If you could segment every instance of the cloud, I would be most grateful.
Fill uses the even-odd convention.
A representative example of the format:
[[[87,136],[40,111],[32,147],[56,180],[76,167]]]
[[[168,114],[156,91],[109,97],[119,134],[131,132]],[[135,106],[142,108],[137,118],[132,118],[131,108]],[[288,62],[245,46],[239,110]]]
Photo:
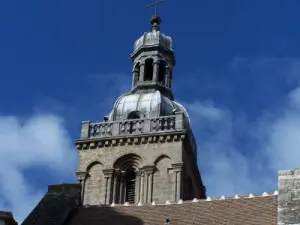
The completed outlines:
[[[186,105],[192,120],[194,132],[196,136],[198,145],[198,163],[209,195],[216,196],[226,195],[231,196],[237,193],[243,195],[251,193],[261,193],[265,191],[274,191],[277,187],[277,171],[284,169],[291,169],[299,166],[300,152],[298,148],[300,144],[300,86],[294,85],[295,86],[284,93],[281,97],[282,101],[279,101],[271,107],[260,109],[260,114],[254,119],[249,120],[251,113],[251,107],[249,107],[249,112],[242,112],[216,103],[216,101],[198,101],[198,100],[187,102]],[[297,82],[296,71],[300,61],[296,60],[264,59],[258,60],[235,59],[230,65],[231,69],[242,72],[246,67],[250,75],[258,77],[258,75],[270,76],[269,71],[276,71],[277,76],[285,77],[288,83],[291,79]],[[254,92],[253,98],[259,98]],[[267,98],[272,98],[272,95],[268,95]],[[283,84],[281,88],[285,88]]]
[[[70,137],[64,126],[64,121],[57,116],[44,114],[38,114],[26,119],[22,119],[14,116],[4,116],[0,117],[0,152],[1,156],[0,169],[0,207],[12,211],[19,222],[22,222],[40,200],[46,191],[45,187],[49,184],[47,181],[45,184],[40,183],[46,175],[48,181],[58,181],[63,180],[67,177],[73,177],[77,162],[77,154],[74,148]]]

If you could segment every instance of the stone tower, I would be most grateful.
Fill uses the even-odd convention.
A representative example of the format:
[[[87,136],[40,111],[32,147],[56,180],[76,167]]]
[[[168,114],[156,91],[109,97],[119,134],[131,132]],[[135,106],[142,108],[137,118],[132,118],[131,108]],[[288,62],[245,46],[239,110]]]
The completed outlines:
[[[172,39],[160,32],[159,27],[161,20],[158,15],[151,18],[152,30],[146,33],[135,42],[133,54],[131,54],[133,67],[132,78],[132,89],[117,99],[110,114],[104,117],[104,122],[95,123],[87,121],[82,122],[81,138],[75,142],[79,155],[79,161],[77,175],[79,181],[82,185],[83,204],[95,205],[104,204],[135,204],[140,203],[145,204],[153,202],[162,203],[168,201],[188,200],[194,198],[205,198],[205,189],[197,165],[197,149],[188,114],[184,107],[175,101],[172,92],[172,83],[173,69],[175,65],[175,56],[172,47]]]

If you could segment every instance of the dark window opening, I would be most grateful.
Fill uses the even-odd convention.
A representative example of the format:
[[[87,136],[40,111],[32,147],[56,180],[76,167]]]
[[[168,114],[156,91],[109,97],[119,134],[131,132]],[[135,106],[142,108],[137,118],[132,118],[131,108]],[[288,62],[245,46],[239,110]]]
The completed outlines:
[[[134,85],[136,85],[138,83],[140,74],[140,67],[139,63],[135,66],[134,71]]]
[[[166,65],[165,62],[161,61],[159,65],[158,81],[160,83],[165,84],[166,69]]]
[[[172,70],[170,70],[169,73],[169,79],[168,84],[169,82],[169,88],[173,87],[172,86],[172,81],[173,77]]]
[[[147,61],[146,59],[145,66],[144,81],[152,81],[153,77],[153,59],[148,59]]]
[[[135,203],[135,184],[136,180],[135,171],[132,169],[128,169],[126,172],[125,176],[126,184],[126,191],[125,202],[134,203]]]
[[[134,112],[130,112],[127,117],[127,119],[139,119],[143,117],[144,117],[142,112],[138,111],[132,111]]]

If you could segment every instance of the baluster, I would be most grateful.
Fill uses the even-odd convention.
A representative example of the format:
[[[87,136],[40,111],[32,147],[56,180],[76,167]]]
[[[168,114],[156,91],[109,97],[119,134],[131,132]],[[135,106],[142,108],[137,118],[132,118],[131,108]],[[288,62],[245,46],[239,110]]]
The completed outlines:
[[[107,127],[107,134],[110,135],[111,135],[111,130],[112,132],[111,125],[110,123]]]
[[[106,126],[104,125],[105,126],[101,125],[101,131],[102,135],[100,136],[104,136],[106,132]]]
[[[162,119],[159,119],[159,122],[158,129],[156,130],[161,131],[163,127],[163,126],[162,122],[163,124]]]
[[[131,133],[131,122],[127,123],[126,122],[127,134],[129,134]]]
[[[121,123],[121,129],[120,127],[121,133],[121,134],[125,134],[125,123]]]
[[[131,133],[135,133],[136,131],[136,125],[137,121],[132,121],[131,124]]]

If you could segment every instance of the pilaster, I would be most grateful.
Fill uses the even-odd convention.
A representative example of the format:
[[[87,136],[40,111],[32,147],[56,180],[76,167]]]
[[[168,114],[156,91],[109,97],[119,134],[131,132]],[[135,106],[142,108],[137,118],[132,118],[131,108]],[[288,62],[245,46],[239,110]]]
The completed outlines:
[[[175,178],[174,176],[175,183],[174,181],[175,188],[174,199],[175,203],[176,202],[180,200],[181,198],[181,180],[182,174],[183,162],[179,162],[181,163],[176,163],[172,164],[172,166],[174,173]]]
[[[151,165],[143,167],[143,170],[145,174],[145,192],[146,196],[145,197],[145,203],[150,203],[152,202],[153,186],[153,175],[155,167],[154,165]]]
[[[143,60],[140,64],[140,73],[139,80],[140,82],[144,81],[145,63]]]
[[[159,65],[160,64],[159,60],[155,59],[157,60],[154,60],[153,65],[153,81],[156,82],[158,81]]]
[[[80,204],[83,204],[84,200],[84,192],[86,180],[87,176],[88,178],[88,173],[85,171],[77,171],[76,173],[77,179],[80,185],[81,185],[81,189]]]
[[[114,171],[114,169],[107,169],[103,170],[104,177],[106,181],[105,190],[105,196],[104,203],[106,204],[110,204],[111,202],[112,193],[111,189],[112,185],[112,179]]]

